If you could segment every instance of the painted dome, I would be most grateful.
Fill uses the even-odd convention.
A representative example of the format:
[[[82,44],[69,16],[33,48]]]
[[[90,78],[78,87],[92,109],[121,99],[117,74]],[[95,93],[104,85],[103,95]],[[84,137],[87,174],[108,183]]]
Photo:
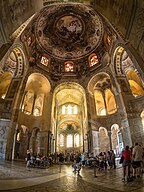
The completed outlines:
[[[46,7],[42,9],[38,15],[36,20],[35,31],[36,39],[41,48],[45,50],[50,56],[60,59],[69,59],[73,60],[78,59],[93,52],[97,48],[101,41],[103,36],[103,25],[101,20],[98,14],[90,7],[80,4],[57,4],[59,5],[54,4]]]

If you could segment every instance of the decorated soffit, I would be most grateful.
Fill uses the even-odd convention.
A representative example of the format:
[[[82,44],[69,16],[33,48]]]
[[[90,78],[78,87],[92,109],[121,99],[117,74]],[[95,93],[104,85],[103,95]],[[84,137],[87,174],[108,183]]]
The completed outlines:
[[[74,89],[65,89],[61,90],[61,91],[57,93],[56,97],[58,101],[58,105],[61,105],[66,103],[70,103],[81,104],[82,100],[82,92],[81,94],[78,90]]]
[[[36,40],[41,48],[51,56],[60,59],[70,59],[72,60],[79,59],[93,52],[99,45],[101,43],[104,31],[102,22],[99,16],[95,10],[83,4],[53,4],[43,8],[38,14],[36,21],[35,30]]]

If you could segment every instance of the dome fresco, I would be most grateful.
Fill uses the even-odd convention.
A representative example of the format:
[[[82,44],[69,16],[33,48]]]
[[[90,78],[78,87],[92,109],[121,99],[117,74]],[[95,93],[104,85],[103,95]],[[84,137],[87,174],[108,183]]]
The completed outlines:
[[[77,59],[89,54],[97,48],[101,41],[103,36],[103,25],[101,20],[98,14],[90,7],[80,4],[71,4],[73,5],[65,4],[54,5],[48,6],[42,9],[38,15],[36,22],[35,31],[36,39],[41,48],[42,48],[50,55],[59,59],[73,59],[71,60]]]
[[[115,33],[115,32],[103,17],[98,14],[93,8],[84,4],[68,3],[63,3],[55,4],[55,3],[45,7],[39,12],[35,15],[33,19],[26,28],[21,35],[21,41],[27,46],[29,53],[30,57],[29,62],[30,66],[39,65],[37,64],[44,65],[46,69],[52,80],[57,81],[61,79],[65,74],[69,76],[79,78],[87,76],[94,70],[98,69],[100,66],[104,67],[108,63],[107,59],[103,59],[106,52],[108,53],[110,49],[112,42],[110,45],[106,44],[106,39],[109,35],[110,40]]]

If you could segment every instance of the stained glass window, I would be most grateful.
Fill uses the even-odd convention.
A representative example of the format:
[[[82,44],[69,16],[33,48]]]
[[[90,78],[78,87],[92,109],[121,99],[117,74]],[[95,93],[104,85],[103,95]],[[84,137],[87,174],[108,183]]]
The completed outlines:
[[[66,108],[63,104],[62,109],[62,114],[65,114],[66,112]]]
[[[42,56],[41,60],[41,64],[46,65],[44,66],[48,66],[49,62],[49,59],[47,57],[43,56]]]
[[[62,134],[60,134],[60,147],[63,147],[64,145],[64,135]]]
[[[78,114],[78,110],[76,104],[74,107],[74,114]]]
[[[68,105],[68,114],[72,114],[72,106]]]
[[[79,134],[76,134],[75,137],[75,147],[79,147]]]
[[[70,133],[68,136],[67,134],[67,147],[73,147],[73,137]]]
[[[74,66],[73,62],[66,62],[65,65],[65,72],[73,72],[74,70]]]
[[[63,105],[61,111],[62,109],[61,113],[64,114],[70,115],[71,114],[78,114],[78,110],[77,105],[70,105],[70,104],[67,106]]]
[[[99,62],[98,58],[96,54],[91,54],[89,57],[89,63],[90,67],[94,66],[95,65]]]

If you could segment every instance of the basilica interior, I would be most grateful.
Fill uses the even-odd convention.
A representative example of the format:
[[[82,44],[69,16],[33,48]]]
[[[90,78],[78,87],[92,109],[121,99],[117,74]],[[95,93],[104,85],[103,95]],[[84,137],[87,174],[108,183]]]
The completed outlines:
[[[0,124],[0,159],[13,160],[17,158],[21,159],[25,158],[27,149],[32,149],[33,152],[42,154],[46,156],[53,153],[71,153],[82,152],[98,154],[102,151],[106,151],[113,149],[117,157],[126,145],[133,146],[136,141],[144,146],[144,64],[143,60],[144,56],[144,27],[143,22],[144,16],[143,12],[144,8],[144,3],[140,0],[133,1],[129,0],[125,1],[109,0],[77,0],[73,1],[65,0],[56,1],[42,0],[20,0],[7,1],[2,0],[0,3],[1,10],[0,15]]]

